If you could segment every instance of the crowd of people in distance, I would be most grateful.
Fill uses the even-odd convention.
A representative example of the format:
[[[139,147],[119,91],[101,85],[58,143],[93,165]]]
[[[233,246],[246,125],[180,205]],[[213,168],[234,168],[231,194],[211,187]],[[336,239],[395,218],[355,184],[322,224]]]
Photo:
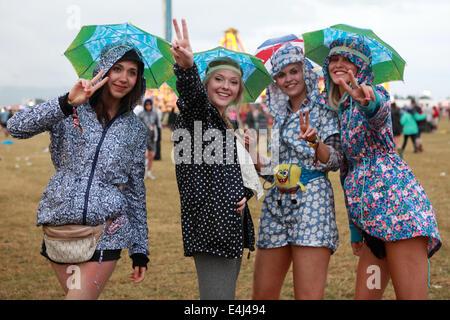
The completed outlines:
[[[424,151],[423,141],[421,137],[421,133],[437,133],[438,129],[439,120],[444,111],[442,108],[441,110],[436,106],[428,106],[418,105],[414,99],[411,99],[411,104],[399,109],[395,101],[391,103],[391,108],[392,124],[394,139],[398,154],[402,157],[408,141],[411,140],[414,153],[419,153]],[[403,143],[400,142],[402,134],[403,136]]]

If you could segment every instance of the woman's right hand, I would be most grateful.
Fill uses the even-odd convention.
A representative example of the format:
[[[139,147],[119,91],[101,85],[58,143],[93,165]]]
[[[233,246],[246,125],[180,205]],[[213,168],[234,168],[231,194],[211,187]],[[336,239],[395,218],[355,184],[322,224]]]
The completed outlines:
[[[245,196],[242,200],[237,203],[237,211],[241,213],[241,215],[243,210],[244,210],[247,200],[247,199]]]
[[[181,34],[178,24],[176,19],[173,19],[173,23],[175,30],[177,38],[172,41],[172,46],[170,50],[177,64],[184,69],[188,69],[192,67],[194,63],[192,49],[189,40],[187,25],[185,19],[182,19],[183,34]]]
[[[309,110],[305,110],[305,118],[303,118],[303,112],[301,109],[299,113],[300,127],[300,138],[308,142],[314,142],[317,136],[316,130],[310,125],[309,118]]]
[[[92,80],[84,79],[79,79],[70,91],[68,97],[68,103],[73,106],[78,106],[84,103],[100,88],[110,79],[106,76],[103,80],[98,83],[93,85],[95,83],[100,79],[104,72],[102,69]]]

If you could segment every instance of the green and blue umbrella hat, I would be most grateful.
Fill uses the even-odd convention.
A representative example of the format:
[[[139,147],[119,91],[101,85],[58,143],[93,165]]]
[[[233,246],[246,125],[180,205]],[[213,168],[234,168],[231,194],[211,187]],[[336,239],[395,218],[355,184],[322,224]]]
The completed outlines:
[[[305,51],[305,56],[322,66],[330,51],[330,44],[337,39],[347,37],[360,37],[367,45],[370,49],[372,56],[372,69],[374,76],[374,84],[378,84],[391,81],[403,80],[404,70],[406,63],[404,59],[389,45],[376,35],[372,30],[359,28],[343,24],[338,24],[324,29],[306,33],[302,35],[304,41]]]
[[[247,103],[254,102],[266,87],[268,85],[273,81],[270,75],[266,69],[262,60],[250,54],[234,51],[220,46],[213,49],[193,54],[194,62],[196,64],[201,80],[205,79],[206,73],[206,69],[209,63],[214,60],[221,57],[228,57],[234,59],[239,64],[243,71],[242,79],[243,79],[245,89],[242,102]],[[175,86],[175,77],[166,82],[178,95]]]
[[[83,26],[74,40],[64,53],[75,69],[78,77],[88,79],[92,78],[93,71],[98,63],[102,49],[108,45],[130,45],[139,50],[143,59],[144,67],[144,75],[146,79],[147,88],[158,88],[165,82],[174,75],[173,70],[173,66],[175,62],[170,51],[170,44],[165,40],[149,33],[129,23],[124,24],[96,25]]]

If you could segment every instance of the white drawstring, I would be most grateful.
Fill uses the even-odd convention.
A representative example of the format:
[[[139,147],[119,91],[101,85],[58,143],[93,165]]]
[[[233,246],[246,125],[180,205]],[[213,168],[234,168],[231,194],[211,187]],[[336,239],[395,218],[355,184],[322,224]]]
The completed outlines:
[[[96,274],[94,281],[94,283],[98,291],[100,291],[101,290],[99,285],[98,284],[98,279],[100,268],[101,263],[103,259],[103,249],[101,249],[100,252],[100,257],[98,263]],[[106,219],[103,225],[103,228],[102,235],[105,234],[106,228]],[[98,241],[99,244],[100,240],[100,238]],[[100,237],[101,239],[101,236]]]

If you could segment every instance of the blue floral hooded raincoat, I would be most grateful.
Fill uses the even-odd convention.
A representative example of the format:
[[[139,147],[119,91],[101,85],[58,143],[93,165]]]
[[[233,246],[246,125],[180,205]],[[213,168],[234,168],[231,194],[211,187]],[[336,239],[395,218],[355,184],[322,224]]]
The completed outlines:
[[[258,248],[272,248],[281,247],[289,244],[298,246],[327,247],[333,252],[337,249],[339,243],[338,238],[338,232],[335,217],[334,197],[331,184],[325,173],[331,170],[338,170],[341,162],[314,165],[315,151],[307,142],[299,138],[300,133],[299,110],[309,110],[310,123],[316,130],[321,141],[325,141],[329,137],[339,133],[339,124],[337,113],[326,106],[316,103],[319,95],[318,82],[318,75],[312,70],[312,66],[304,57],[302,50],[288,43],[279,49],[272,58],[273,71],[272,77],[287,65],[293,63],[302,63],[304,81],[307,88],[307,96],[300,107],[295,113],[290,111],[289,97],[281,91],[274,82],[268,88],[268,108],[274,119],[270,144],[271,156],[270,169],[274,168],[279,164],[293,164],[310,171],[313,177],[305,185],[306,191],[299,190],[294,194],[281,194],[275,186],[267,191],[263,204],[257,242]]]

